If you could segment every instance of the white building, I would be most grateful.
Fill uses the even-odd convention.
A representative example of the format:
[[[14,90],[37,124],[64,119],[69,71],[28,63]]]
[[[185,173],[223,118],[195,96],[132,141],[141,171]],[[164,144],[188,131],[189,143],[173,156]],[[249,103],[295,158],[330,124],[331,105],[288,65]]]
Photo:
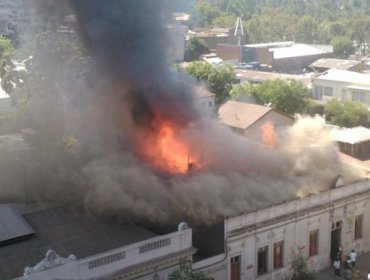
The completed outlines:
[[[328,191],[276,205],[263,209],[258,209],[240,216],[227,218],[225,222],[225,243],[226,252],[221,255],[192,264],[194,268],[201,270],[218,280],[283,279],[289,269],[291,258],[291,249],[297,249],[302,253],[311,268],[316,271],[323,269],[331,264],[331,258],[337,255],[339,246],[343,247],[343,256],[347,255],[353,248],[359,254],[370,251],[370,179],[343,186],[339,178],[334,187]]]
[[[192,229],[188,227],[186,223],[180,223],[177,231],[159,235],[147,229],[128,222],[107,222],[87,214],[79,207],[68,205],[51,208],[44,205],[0,205],[0,279],[30,280],[73,279],[137,279],[142,280],[167,279],[169,274],[178,268],[183,262],[190,266],[195,250],[192,246]]]
[[[331,69],[326,72],[312,80],[313,92],[314,99],[327,101],[335,98],[344,101],[349,100],[362,102],[368,106],[370,106],[370,75],[350,71],[334,69]]]

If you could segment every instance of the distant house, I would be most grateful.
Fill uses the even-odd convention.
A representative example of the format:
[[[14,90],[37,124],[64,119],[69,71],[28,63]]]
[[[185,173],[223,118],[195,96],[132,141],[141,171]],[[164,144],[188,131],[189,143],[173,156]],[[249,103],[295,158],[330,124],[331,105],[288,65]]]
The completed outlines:
[[[321,73],[326,71],[330,69],[335,69],[352,71],[357,72],[362,72],[364,69],[364,64],[362,61],[354,60],[337,59],[331,58],[321,58],[323,59],[319,59],[308,66],[313,70],[313,71]]]
[[[209,115],[213,115],[215,112],[215,94],[201,87],[193,87],[193,92],[196,94],[196,98],[198,98],[199,104],[201,108],[199,109]]]
[[[245,82],[254,83],[261,83],[266,81],[277,80],[275,79],[288,80],[295,80],[300,82],[309,89],[313,88],[312,87],[311,81],[312,79],[312,75],[304,74],[306,75],[301,75],[283,74],[274,72],[258,71],[252,70],[236,69],[235,71],[236,75],[236,79],[241,83]]]
[[[249,138],[249,139],[260,142],[263,140],[263,127],[267,124],[271,125],[276,132],[293,124],[294,120],[293,116],[287,114],[271,108],[270,107],[229,100],[220,107],[218,112],[219,118],[219,122],[230,127],[234,131]]]
[[[313,93],[314,98],[318,100],[322,100],[326,101],[335,98],[344,101],[349,100],[361,102],[370,107],[370,75],[344,70],[330,69],[319,76],[312,79]]]
[[[334,138],[337,142],[341,152],[356,158],[364,160],[370,159],[370,129],[360,126],[352,128],[332,129],[332,134]]]

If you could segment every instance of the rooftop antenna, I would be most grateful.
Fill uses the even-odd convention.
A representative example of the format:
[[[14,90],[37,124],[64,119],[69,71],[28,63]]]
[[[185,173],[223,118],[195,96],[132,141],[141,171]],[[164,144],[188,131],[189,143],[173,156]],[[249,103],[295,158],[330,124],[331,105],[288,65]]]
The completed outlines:
[[[236,23],[235,29],[234,36],[237,37],[239,47],[241,44],[241,40],[243,36],[244,38],[244,31],[241,18],[239,17],[238,16]]]

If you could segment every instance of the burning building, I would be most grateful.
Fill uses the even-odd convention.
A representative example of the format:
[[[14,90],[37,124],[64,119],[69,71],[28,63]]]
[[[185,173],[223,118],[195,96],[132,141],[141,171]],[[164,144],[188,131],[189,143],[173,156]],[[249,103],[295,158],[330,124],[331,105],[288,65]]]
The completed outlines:
[[[37,118],[35,136],[42,132],[49,137],[36,138],[32,164],[25,174],[27,184],[22,186],[2,184],[1,200],[20,200],[20,194],[27,193],[27,200],[66,201],[78,201],[90,214],[118,217],[149,224],[172,225],[184,220],[193,225],[213,225],[225,221],[226,243],[223,253],[210,259],[205,255],[203,260],[193,265],[220,279],[246,279],[276,277],[275,268],[285,272],[289,261],[286,253],[292,245],[305,241],[307,237],[297,231],[299,220],[308,221],[313,231],[330,222],[337,229],[345,217],[355,217],[364,227],[368,222],[366,203],[368,187],[367,180],[355,185],[350,182],[364,178],[360,173],[342,164],[335,146],[321,119],[302,119],[284,132],[273,149],[269,149],[233,133],[199,110],[199,101],[192,89],[191,79],[169,69],[166,49],[167,35],[163,30],[160,1],[144,0],[139,1],[119,0],[102,1],[80,0],[70,2],[77,19],[77,29],[87,55],[82,60],[65,52],[56,60],[57,49],[45,49],[46,57],[39,56],[37,74],[42,76],[38,83],[49,87],[39,89],[28,105],[28,120]],[[72,267],[76,272],[80,264],[86,269],[84,277],[92,279],[95,266],[107,273],[123,268],[123,259],[129,259],[129,248],[120,248],[107,254],[101,250],[86,252],[81,263],[68,264],[46,272],[46,279],[56,271]],[[174,253],[183,253],[189,261],[193,252],[189,230],[182,227],[180,232],[173,233],[178,242],[184,236],[185,243],[170,241],[173,235],[148,241],[136,240],[131,242],[145,242],[141,253],[149,253],[147,261]],[[77,61],[89,66],[88,70],[71,77],[72,67],[62,68]],[[348,187],[330,189],[339,173]],[[50,115],[41,121],[37,113],[44,104]],[[367,233],[363,232],[363,241],[358,248],[368,250]],[[272,266],[272,251],[280,257],[279,266]],[[323,265],[328,256],[324,251],[317,259]],[[54,251],[46,256],[46,261],[58,259]],[[352,239],[345,237],[345,250],[350,247]],[[26,265],[34,268],[42,256]],[[331,227],[319,232],[327,237]],[[354,209],[349,201],[360,202]],[[338,215],[343,209],[347,211],[345,216]],[[52,125],[45,125],[51,119],[56,121]],[[166,277],[167,271],[155,277]],[[73,252],[60,253],[64,257]],[[320,216],[311,216],[319,210]],[[340,206],[344,200],[348,207]],[[96,259],[90,254],[100,254]],[[353,216],[347,216],[350,208]],[[34,229],[36,236],[42,233]]]

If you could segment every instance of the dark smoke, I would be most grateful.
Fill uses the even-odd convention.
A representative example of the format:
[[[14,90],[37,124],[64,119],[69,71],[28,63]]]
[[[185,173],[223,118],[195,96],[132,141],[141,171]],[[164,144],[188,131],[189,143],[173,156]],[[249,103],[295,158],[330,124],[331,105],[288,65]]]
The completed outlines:
[[[21,128],[31,126],[37,133],[27,135],[37,148],[33,149],[29,158],[22,159],[23,168],[13,170],[7,162],[1,162],[8,172],[0,178],[0,199],[17,200],[26,195],[26,199],[60,200],[83,199],[87,208],[102,213],[138,217],[157,222],[165,223],[180,219],[201,223],[209,223],[265,206],[328,189],[338,174],[343,174],[345,180],[358,178],[341,165],[335,145],[320,118],[302,120],[279,136],[277,149],[267,149],[256,143],[250,142],[221,126],[213,119],[208,119],[197,110],[197,102],[185,78],[171,71],[167,54],[168,38],[163,27],[162,1],[146,0],[71,0],[71,7],[77,16],[78,30],[83,45],[79,46],[84,59],[40,45],[42,51],[38,61],[35,81],[37,90],[20,118]],[[189,143],[190,148],[204,165],[203,169],[188,176],[159,176],[148,163],[140,159],[136,153],[137,143],[146,140],[147,131],[156,130],[159,119],[174,120],[181,128],[179,135]],[[47,9],[48,13],[58,13],[58,9]]]
[[[170,44],[163,27],[162,16],[163,1],[152,1],[148,0],[132,1],[113,0],[109,1],[95,1],[83,0],[81,1],[71,1],[78,19],[80,33],[84,43],[96,59],[98,66],[114,85],[123,85],[130,95],[128,100],[133,112],[133,117],[141,123],[153,119],[153,110],[160,112],[167,118],[187,123],[198,116],[193,108],[193,102],[190,89],[180,83],[179,77],[175,76],[168,67],[169,63],[166,53],[166,46]]]

